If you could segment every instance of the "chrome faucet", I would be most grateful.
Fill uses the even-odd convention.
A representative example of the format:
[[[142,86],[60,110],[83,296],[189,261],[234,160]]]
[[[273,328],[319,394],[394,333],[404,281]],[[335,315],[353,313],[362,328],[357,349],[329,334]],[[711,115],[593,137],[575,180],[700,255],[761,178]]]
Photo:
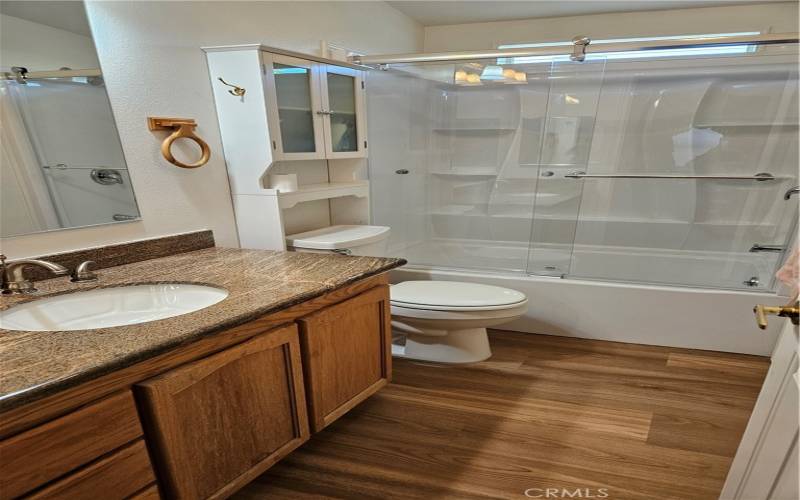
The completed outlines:
[[[2,294],[23,293],[31,293],[36,291],[33,281],[25,278],[24,271],[25,267],[30,266],[40,267],[49,271],[56,276],[63,276],[69,274],[69,270],[59,264],[37,259],[24,259],[13,261],[6,263],[6,256],[0,254],[0,277]]]
[[[78,282],[95,281],[99,278],[94,272],[89,269],[89,267],[95,265],[95,261],[85,261],[76,266],[76,267],[71,274],[71,282]]]

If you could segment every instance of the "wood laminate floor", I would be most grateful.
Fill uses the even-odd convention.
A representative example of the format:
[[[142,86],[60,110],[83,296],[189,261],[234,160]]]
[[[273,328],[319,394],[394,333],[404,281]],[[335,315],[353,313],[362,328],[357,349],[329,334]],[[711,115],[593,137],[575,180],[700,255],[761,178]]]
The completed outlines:
[[[546,488],[566,489],[574,498],[643,499],[717,499],[769,364],[768,358],[731,354],[495,331],[490,336],[494,355],[489,361],[466,367],[440,367],[395,359],[393,383],[316,436],[239,493],[238,499],[288,498],[433,499],[526,498],[525,493],[545,499]],[[548,498],[571,498],[562,493]]]

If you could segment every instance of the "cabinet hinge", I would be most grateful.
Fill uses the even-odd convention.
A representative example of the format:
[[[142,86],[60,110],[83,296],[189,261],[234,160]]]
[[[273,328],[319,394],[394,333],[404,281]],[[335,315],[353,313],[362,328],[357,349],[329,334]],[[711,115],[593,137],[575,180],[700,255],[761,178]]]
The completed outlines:
[[[361,81],[361,86],[362,90],[365,89],[365,82],[363,81]]]
[[[364,147],[366,150],[367,146],[367,142],[365,139],[364,143]]]
[[[277,145],[275,140],[273,140],[272,143],[273,149],[277,150]]]

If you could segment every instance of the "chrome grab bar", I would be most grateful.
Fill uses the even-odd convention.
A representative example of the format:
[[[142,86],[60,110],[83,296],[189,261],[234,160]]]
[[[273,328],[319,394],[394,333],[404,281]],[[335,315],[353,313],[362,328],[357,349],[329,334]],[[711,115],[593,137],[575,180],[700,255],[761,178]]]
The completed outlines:
[[[800,186],[796,186],[796,187],[789,189],[784,195],[784,200],[789,200],[793,195],[798,194],[800,193]]]
[[[564,178],[579,179],[599,178],[612,179],[687,179],[710,180],[737,180],[760,181],[767,181],[776,180],[775,176],[769,173],[759,173],[752,175],[694,175],[672,174],[587,174],[582,171],[574,171],[565,174]]]

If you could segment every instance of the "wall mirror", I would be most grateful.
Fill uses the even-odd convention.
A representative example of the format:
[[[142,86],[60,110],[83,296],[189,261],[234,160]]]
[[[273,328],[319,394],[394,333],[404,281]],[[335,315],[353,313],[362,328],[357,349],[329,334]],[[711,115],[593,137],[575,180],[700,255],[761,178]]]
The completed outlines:
[[[37,232],[138,220],[140,216],[110,105],[83,2],[43,1],[4,1],[0,2],[0,155],[0,238]]]

